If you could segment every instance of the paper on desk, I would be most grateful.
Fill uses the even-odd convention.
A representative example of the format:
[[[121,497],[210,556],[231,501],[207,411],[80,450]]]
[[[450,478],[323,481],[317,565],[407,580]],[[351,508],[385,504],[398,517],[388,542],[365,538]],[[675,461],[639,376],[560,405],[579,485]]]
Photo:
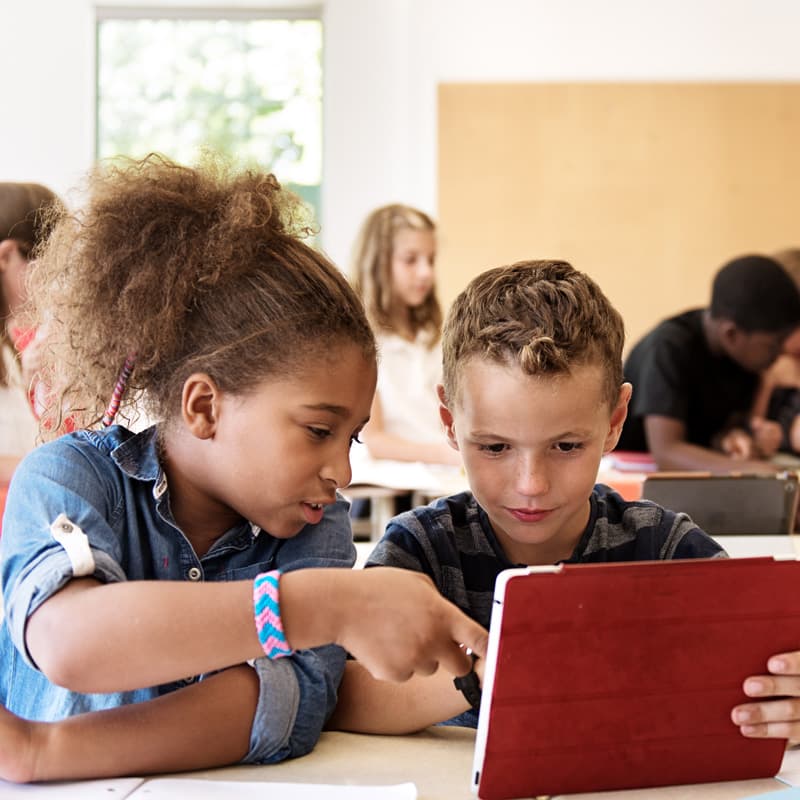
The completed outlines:
[[[121,800],[128,797],[145,781],[140,778],[114,779],[71,782],[62,782],[27,784],[16,784],[0,780],[0,800],[49,800],[49,798],[57,798],[63,800]]]
[[[776,779],[781,781],[793,787],[800,786],[800,748],[786,749],[779,773],[776,775]],[[796,796],[800,799],[800,793]]]
[[[773,792],[751,796],[744,800],[800,800],[800,788],[793,787],[788,789],[780,790]]]
[[[194,800],[228,800],[232,797],[242,800],[263,800],[266,796],[279,797],[283,800],[417,800],[416,784],[410,783],[382,786],[334,785],[266,782],[224,781],[188,779],[150,779],[134,792],[131,800],[171,800],[190,797]]]

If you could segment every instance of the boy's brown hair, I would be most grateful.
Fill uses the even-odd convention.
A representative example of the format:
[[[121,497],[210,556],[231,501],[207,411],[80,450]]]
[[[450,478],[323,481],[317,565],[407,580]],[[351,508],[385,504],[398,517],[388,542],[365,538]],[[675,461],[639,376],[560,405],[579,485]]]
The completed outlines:
[[[568,374],[574,366],[597,363],[604,371],[604,397],[612,407],[616,403],[623,380],[622,355],[624,340],[624,324],[621,316],[593,280],[564,261],[539,260],[521,262],[488,270],[474,278],[449,309],[443,332],[443,379],[447,403],[455,403],[458,398],[459,369],[474,356],[503,364],[517,364],[527,375],[553,375]]]
[[[88,202],[78,213],[61,217],[31,271],[31,288],[39,320],[47,324],[46,358],[51,370],[44,380],[54,389],[53,410],[49,433],[57,432],[62,407],[82,428],[99,422],[126,357],[135,355],[135,366],[128,382],[127,403],[137,400],[153,419],[168,420],[179,413],[183,383],[194,372],[206,372],[223,391],[236,395],[251,391],[265,378],[298,374],[312,358],[323,358],[333,345],[354,342],[368,358],[375,358],[375,341],[360,301],[340,270],[305,242],[305,213],[296,196],[283,190],[273,175],[255,170],[238,171],[229,164],[209,158],[195,169],[152,155],[139,162],[126,159],[99,165],[90,177]]]
[[[395,238],[399,231],[406,229],[435,232],[436,227],[432,219],[422,211],[402,204],[393,204],[374,209],[365,220],[360,230],[354,246],[351,271],[353,285],[364,303],[369,320],[375,331],[393,331],[391,316],[393,302],[391,269]],[[414,334],[424,330],[429,333],[431,346],[439,340],[442,321],[442,311],[434,288],[423,303],[417,308],[410,309],[410,319]]]

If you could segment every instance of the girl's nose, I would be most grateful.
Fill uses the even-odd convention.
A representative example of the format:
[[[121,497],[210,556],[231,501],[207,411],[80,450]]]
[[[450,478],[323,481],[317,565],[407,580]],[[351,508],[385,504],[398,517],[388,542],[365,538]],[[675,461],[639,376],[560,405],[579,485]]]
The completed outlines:
[[[345,488],[350,483],[352,476],[352,471],[350,463],[349,450],[349,446],[344,451],[339,448],[336,451],[323,467],[320,474],[323,479],[332,482],[337,489]]]

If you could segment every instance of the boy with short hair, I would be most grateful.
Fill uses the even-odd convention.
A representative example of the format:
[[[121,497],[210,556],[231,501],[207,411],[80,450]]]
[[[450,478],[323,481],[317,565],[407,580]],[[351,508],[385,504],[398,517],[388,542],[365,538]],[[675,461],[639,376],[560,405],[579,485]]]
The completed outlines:
[[[625,380],[632,382],[634,395],[619,443],[620,450],[649,451],[660,469],[773,472],[778,468],[767,460],[781,444],[781,428],[776,422],[751,414],[761,373],[776,360],[787,337],[800,325],[800,296],[793,280],[775,259],[759,255],[747,255],[733,259],[718,270],[713,282],[709,307],[689,310],[661,322],[633,347],[624,366]]]
[[[489,625],[495,580],[501,570],[520,565],[630,561],[727,556],[720,546],[685,516],[644,501],[628,502],[613,490],[595,483],[601,456],[615,448],[626,414],[632,387],[622,379],[623,321],[595,282],[563,261],[530,261],[493,269],[475,278],[450,308],[443,334],[444,385],[439,387],[440,413],[450,445],[460,451],[471,490],[394,517],[366,565],[403,567],[429,575],[441,593],[484,626]],[[349,661],[331,727],[374,732],[406,732],[449,718],[452,724],[477,726],[477,712],[454,687],[450,675],[438,674],[395,687],[374,682],[357,663]]]

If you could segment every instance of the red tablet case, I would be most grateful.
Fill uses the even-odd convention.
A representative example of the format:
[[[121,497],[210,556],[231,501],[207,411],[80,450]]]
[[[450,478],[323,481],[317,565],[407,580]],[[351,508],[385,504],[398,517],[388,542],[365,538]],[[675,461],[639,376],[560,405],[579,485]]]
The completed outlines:
[[[734,706],[747,700],[741,688],[746,676],[766,673],[767,658],[777,653],[800,649],[800,566],[796,560],[753,559],[712,559],[514,569],[501,574],[496,587],[473,776],[479,797],[488,800],[773,776],[779,770],[786,741],[744,738],[729,717]]]

